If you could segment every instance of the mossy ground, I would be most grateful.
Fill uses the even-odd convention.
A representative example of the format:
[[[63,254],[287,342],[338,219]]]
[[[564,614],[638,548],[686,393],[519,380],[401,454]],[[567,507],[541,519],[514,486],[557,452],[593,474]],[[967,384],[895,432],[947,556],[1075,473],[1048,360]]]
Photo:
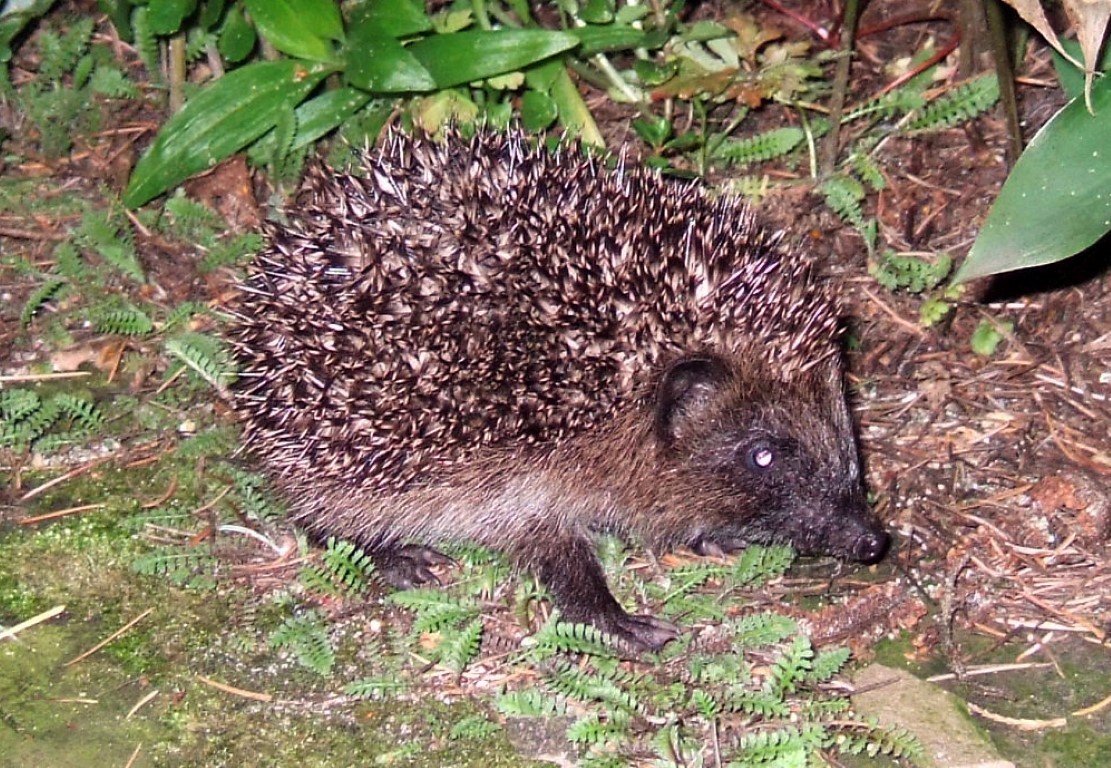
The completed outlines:
[[[1106,664],[1106,649],[1080,641],[1054,645],[1054,664],[1047,664],[1040,659],[1037,667],[968,677],[962,682],[947,680],[938,684],[998,717],[1031,722],[1029,729],[970,714],[970,719],[987,734],[1003,756],[1022,768],[1082,768],[1111,765],[1111,706],[1086,715],[1076,716],[1071,713],[1096,705],[1111,693],[1111,671]],[[876,659],[885,665],[905,668],[924,678],[948,673],[953,665],[940,653],[919,659],[906,636],[882,642],[876,648]],[[959,646],[967,656],[965,666],[1005,665],[1011,663],[1028,646],[1014,641],[1001,644],[979,635],[960,633]],[[1062,718],[1065,724],[1050,724]]]
[[[331,766],[350,763],[410,766],[525,765],[500,733],[482,739],[450,737],[453,725],[483,710],[467,699],[364,702],[339,695],[318,676],[306,672],[283,654],[269,649],[262,628],[267,622],[236,621],[263,597],[232,584],[200,589],[177,588],[162,578],[139,575],[129,565],[138,548],[132,533],[110,512],[99,512],[37,530],[9,526],[0,532],[0,624],[8,626],[56,605],[65,605],[65,613],[0,644],[0,764],[14,767],[124,765],[137,753],[132,765],[207,766]],[[270,702],[255,701],[213,688],[205,679],[272,695]],[[144,617],[124,635],[81,661],[69,663],[137,616]],[[341,641],[338,646],[353,656],[358,650]]]

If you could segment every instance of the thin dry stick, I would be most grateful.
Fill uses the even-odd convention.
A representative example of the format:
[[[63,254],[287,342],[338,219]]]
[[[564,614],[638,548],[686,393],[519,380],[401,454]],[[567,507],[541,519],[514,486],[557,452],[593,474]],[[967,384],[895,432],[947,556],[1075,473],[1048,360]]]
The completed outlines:
[[[67,667],[79,662],[86,658],[107,645],[125,633],[132,627],[144,618],[153,612],[154,607],[148,609],[97,645],[64,664]]]
[[[19,525],[29,525],[78,513],[105,507],[106,505],[102,503],[93,503],[59,510],[31,517],[25,518],[19,521]]]
[[[1097,712],[1106,707],[1111,706],[1111,695],[1108,696],[1096,704],[1073,712],[1073,716],[1080,717],[1089,715]]]
[[[50,619],[62,613],[65,609],[65,605],[60,605],[52,608],[8,629],[0,630],[0,641],[9,637],[14,638],[21,631]]]
[[[201,675],[197,675],[197,679],[205,684],[222,691],[246,698],[264,702],[271,702],[273,697],[269,694],[251,691],[234,687],[226,684],[220,683],[211,679]]]
[[[44,492],[57,485],[91,470],[92,469],[114,458],[110,456],[97,459],[74,469],[29,491],[20,497],[20,501],[26,501]]]
[[[29,382],[86,377],[92,375],[89,371],[74,371],[72,372],[62,372],[38,374],[17,374],[0,376],[0,383],[14,383]]]
[[[146,704],[148,703],[158,695],[159,691],[156,689],[151,691],[138,701],[125,716],[125,720],[129,719],[140,709]]]

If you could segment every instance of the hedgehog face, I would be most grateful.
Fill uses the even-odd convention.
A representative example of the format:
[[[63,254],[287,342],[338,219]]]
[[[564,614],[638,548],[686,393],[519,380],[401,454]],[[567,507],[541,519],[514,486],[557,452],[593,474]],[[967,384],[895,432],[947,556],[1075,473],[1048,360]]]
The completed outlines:
[[[868,563],[877,562],[886,551],[890,539],[866,506],[858,450],[838,371],[815,369],[795,382],[761,381],[757,387],[725,359],[709,355],[684,358],[670,367],[661,379],[656,393],[655,434],[665,460],[682,479],[679,493],[695,494],[700,508],[681,542],[702,553],[728,552],[752,543],[789,543],[802,554],[827,555]],[[690,500],[676,504],[689,509]]]

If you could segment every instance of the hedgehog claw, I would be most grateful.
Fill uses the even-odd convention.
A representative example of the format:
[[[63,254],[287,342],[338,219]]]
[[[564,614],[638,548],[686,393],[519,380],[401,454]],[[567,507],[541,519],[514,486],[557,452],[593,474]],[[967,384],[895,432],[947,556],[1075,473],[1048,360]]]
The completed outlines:
[[[741,550],[745,548],[747,544],[744,540],[734,537],[727,537],[716,539],[717,540],[703,539],[699,539],[691,548],[697,554],[702,556],[723,557]]]
[[[627,614],[612,620],[608,631],[613,634],[623,643],[635,650],[652,652],[659,651],[669,642],[678,638],[681,634],[679,628],[667,621],[645,614]]]
[[[437,566],[448,565],[452,563],[451,559],[434,549],[417,545],[407,545],[400,547],[375,551],[373,557],[377,571],[383,580],[392,587],[403,590],[426,585],[441,585],[440,580],[430,568]]]

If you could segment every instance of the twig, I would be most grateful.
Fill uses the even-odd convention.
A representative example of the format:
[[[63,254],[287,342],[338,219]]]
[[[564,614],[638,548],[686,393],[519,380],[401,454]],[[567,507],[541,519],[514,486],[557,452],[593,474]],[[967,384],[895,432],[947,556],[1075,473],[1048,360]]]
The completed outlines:
[[[45,521],[62,517],[77,513],[105,507],[105,503],[93,503],[64,509],[25,518],[19,521],[19,525],[30,525]]]
[[[0,640],[7,638],[14,638],[21,631],[50,619],[62,613],[65,609],[65,605],[59,605],[35,616],[21,623],[7,629],[0,630]]]
[[[107,645],[125,633],[132,627],[144,618],[153,612],[154,608],[152,607],[143,612],[107,638],[90,649],[64,664],[67,667],[77,663],[81,661]]]
[[[197,679],[209,686],[228,693],[257,701],[268,702],[272,701],[272,695],[238,688],[222,683],[213,680],[201,675],[197,675]]]

